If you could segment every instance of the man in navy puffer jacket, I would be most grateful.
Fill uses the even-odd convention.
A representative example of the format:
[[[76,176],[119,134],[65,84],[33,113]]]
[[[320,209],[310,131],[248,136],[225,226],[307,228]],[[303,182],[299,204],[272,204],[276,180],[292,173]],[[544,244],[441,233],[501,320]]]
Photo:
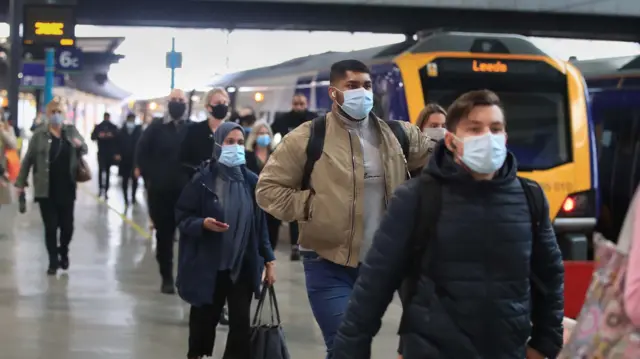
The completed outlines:
[[[412,299],[405,307],[406,321],[402,333],[404,359],[532,359],[555,358],[562,345],[563,294],[564,272],[561,255],[549,217],[548,206],[545,199],[544,217],[537,230],[538,238],[533,238],[531,217],[524,190],[517,176],[517,164],[513,155],[507,152],[504,114],[498,97],[489,90],[466,93],[453,103],[448,112],[447,133],[424,172],[441,185],[441,204],[434,238],[430,238],[427,250],[431,252],[427,270],[421,270]],[[371,249],[362,265],[344,320],[334,341],[332,359],[369,359],[372,338],[378,332],[384,312],[407,274],[406,265],[411,259],[411,238],[416,218],[424,217],[419,203],[420,185],[429,185],[418,178],[409,181],[397,189],[376,235]],[[532,275],[544,283],[544,295],[536,295],[532,301]]]

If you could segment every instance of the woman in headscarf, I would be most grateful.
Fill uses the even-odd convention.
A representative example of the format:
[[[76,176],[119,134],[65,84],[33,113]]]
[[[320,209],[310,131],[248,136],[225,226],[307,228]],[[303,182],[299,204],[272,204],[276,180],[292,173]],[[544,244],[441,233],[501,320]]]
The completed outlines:
[[[189,324],[189,345],[188,358],[197,359],[212,355],[216,330],[226,300],[229,308],[229,332],[223,358],[250,359],[250,307],[253,293],[258,296],[264,267],[266,285],[271,285],[275,280],[275,259],[269,240],[264,212],[257,206],[254,195],[258,176],[245,168],[244,131],[239,124],[228,122],[219,126],[214,135],[214,158],[202,166],[184,189],[176,207],[176,218],[181,235],[179,246],[179,256],[177,286],[180,297],[191,305]]]
[[[261,120],[254,123],[251,131],[248,136],[245,146],[246,150],[246,165],[248,169],[259,175],[271,154],[273,150],[273,134],[271,128],[266,121]],[[266,217],[270,241],[273,250],[275,250],[278,240],[281,221],[266,212]]]

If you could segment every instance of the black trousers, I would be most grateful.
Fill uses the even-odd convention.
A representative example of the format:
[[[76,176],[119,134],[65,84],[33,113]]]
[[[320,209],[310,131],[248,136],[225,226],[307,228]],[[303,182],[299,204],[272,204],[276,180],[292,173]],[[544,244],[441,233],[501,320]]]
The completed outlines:
[[[298,226],[298,222],[290,222],[289,225],[290,238],[290,242],[292,246],[296,246],[298,242],[299,230]]]
[[[99,189],[102,191],[108,191],[110,183],[110,168],[113,162],[113,159],[108,157],[98,155],[98,162],[99,168],[98,177]]]
[[[181,190],[160,190],[150,188],[148,192],[148,199],[149,213],[156,229],[156,257],[163,280],[173,280],[173,253],[176,228],[175,216],[174,211],[176,203],[180,195]]]
[[[267,213],[266,216],[269,238],[272,248],[275,252],[279,237],[279,231],[281,224],[280,220]]]
[[[72,239],[74,227],[74,201],[57,201],[49,199],[38,199],[41,215],[45,230],[45,243],[49,258],[49,268],[58,268],[59,258],[64,258],[68,257],[69,245]],[[58,241],[58,230],[61,232]]]
[[[130,180],[131,182],[131,200],[134,201],[135,199],[136,194],[138,186],[138,178],[134,178],[132,171],[127,171],[129,172],[125,172],[126,174],[122,176],[122,187],[125,203],[129,203],[128,191],[129,185]]]
[[[250,359],[250,315],[252,296],[252,286],[247,276],[240,276],[235,283],[231,281],[229,271],[220,271],[218,274],[212,304],[196,307],[191,305],[189,323],[189,345],[188,358],[195,358],[207,356],[212,356],[216,333],[216,328],[219,323],[224,305],[228,301],[229,325],[229,330],[224,354],[222,359]]]

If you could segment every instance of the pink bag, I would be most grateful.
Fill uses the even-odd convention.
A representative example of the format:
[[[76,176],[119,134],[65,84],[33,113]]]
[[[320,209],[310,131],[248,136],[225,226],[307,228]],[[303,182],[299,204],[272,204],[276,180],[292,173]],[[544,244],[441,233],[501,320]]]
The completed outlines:
[[[596,243],[596,256],[597,264],[591,284],[583,307],[568,341],[557,359],[640,359],[640,329],[633,326],[625,312],[623,300],[624,286],[628,255],[619,251],[613,243],[600,238]]]

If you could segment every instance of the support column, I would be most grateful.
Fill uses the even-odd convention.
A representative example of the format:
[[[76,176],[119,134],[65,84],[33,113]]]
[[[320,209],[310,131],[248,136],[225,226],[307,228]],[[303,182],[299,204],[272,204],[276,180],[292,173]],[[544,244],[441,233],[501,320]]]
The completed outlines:
[[[8,105],[14,127],[18,130],[18,108],[20,85],[20,80],[18,76],[22,69],[22,40],[19,33],[19,28],[22,21],[23,5],[23,0],[10,0],[9,9],[10,41],[10,56],[8,76],[8,86],[7,90],[8,98]]]

